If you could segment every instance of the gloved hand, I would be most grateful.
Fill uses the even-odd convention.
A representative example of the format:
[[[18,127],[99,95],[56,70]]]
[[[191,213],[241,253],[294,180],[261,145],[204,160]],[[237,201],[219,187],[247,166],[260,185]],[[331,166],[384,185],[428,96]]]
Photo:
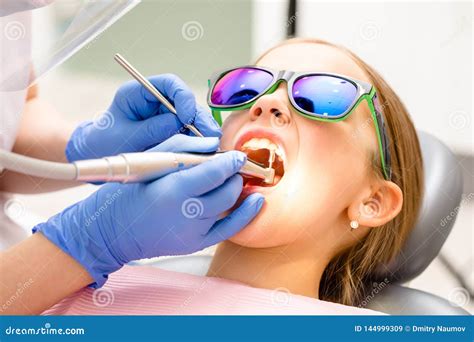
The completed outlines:
[[[95,280],[94,287],[99,287],[107,280],[107,275],[133,260],[168,255],[189,254],[229,238],[245,227],[260,210],[264,199],[262,195],[255,193],[246,198],[238,208],[224,218],[220,218],[221,214],[229,209],[234,205],[242,190],[242,177],[237,174],[246,159],[245,153],[233,151],[186,170],[172,173],[150,183],[124,184],[106,184],[88,198],[71,206],[42,224],[37,225],[32,231],[40,232],[81,264]],[[218,138],[201,138],[177,135],[152,149],[156,151],[211,152],[217,150]]]
[[[87,121],[78,126],[73,133],[68,143],[65,151],[67,159],[71,162],[78,160],[104,157],[129,152],[139,152],[144,151],[160,143],[175,134],[188,132],[182,123],[193,123],[202,134],[207,137],[221,137],[221,131],[209,111],[196,104],[194,96],[186,84],[175,75],[165,74],[149,78],[150,82],[176,107],[177,115],[173,114],[163,105],[147,90],[136,81],[127,82],[119,88],[109,109],[94,121]]]

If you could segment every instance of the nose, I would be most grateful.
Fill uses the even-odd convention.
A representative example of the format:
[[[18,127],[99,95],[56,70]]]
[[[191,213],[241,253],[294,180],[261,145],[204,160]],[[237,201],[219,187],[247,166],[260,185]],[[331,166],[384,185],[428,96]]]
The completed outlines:
[[[273,93],[262,96],[252,106],[249,111],[250,120],[252,121],[261,120],[266,121],[272,125],[285,126],[291,124],[291,112],[289,106],[289,100],[287,99],[286,84],[282,83]]]

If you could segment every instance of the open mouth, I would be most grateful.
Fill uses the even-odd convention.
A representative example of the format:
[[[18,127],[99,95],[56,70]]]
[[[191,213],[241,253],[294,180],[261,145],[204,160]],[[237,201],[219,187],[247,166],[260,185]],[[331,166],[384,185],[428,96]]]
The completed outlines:
[[[248,158],[260,164],[266,168],[273,168],[275,171],[275,176],[272,184],[265,183],[263,179],[252,177],[244,177],[244,186],[252,186],[271,187],[276,185],[280,181],[284,174],[284,153],[281,147],[267,138],[252,138],[246,141],[240,146],[240,150],[246,154]]]

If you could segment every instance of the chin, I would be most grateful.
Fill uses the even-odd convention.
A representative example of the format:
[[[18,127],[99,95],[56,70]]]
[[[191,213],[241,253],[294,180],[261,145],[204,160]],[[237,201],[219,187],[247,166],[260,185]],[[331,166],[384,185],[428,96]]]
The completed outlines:
[[[302,219],[304,215],[298,207],[298,201],[292,197],[291,187],[289,183],[290,177],[283,177],[277,186],[269,187],[262,187],[245,185],[239,201],[240,202],[249,195],[254,192],[262,193],[265,197],[264,205],[258,215],[243,229],[229,240],[241,246],[256,248],[266,248],[279,246],[287,244],[295,240],[298,235],[295,230],[299,225],[294,225],[296,218]]]
[[[229,240],[234,243],[245,247],[260,248],[266,248],[271,247],[275,245],[274,238],[274,232],[277,227],[268,224],[269,222],[268,217],[270,216],[268,207],[265,203],[259,214],[243,229],[231,238]]]

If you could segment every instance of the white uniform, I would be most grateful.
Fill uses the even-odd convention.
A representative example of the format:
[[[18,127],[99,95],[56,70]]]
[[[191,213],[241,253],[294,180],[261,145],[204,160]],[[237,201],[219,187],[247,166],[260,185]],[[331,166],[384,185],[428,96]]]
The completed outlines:
[[[22,112],[24,108],[27,92],[26,86],[30,76],[30,68],[26,67],[31,56],[31,12],[27,11],[0,17],[0,80],[15,71],[14,89],[0,85],[0,148],[4,149],[11,150],[15,141],[19,126]],[[25,238],[28,234],[25,230],[19,227],[8,218],[6,214],[9,210],[11,205],[19,205],[9,200],[8,195],[0,193],[0,250],[4,249],[9,246]],[[1,7],[5,6],[3,2]]]

